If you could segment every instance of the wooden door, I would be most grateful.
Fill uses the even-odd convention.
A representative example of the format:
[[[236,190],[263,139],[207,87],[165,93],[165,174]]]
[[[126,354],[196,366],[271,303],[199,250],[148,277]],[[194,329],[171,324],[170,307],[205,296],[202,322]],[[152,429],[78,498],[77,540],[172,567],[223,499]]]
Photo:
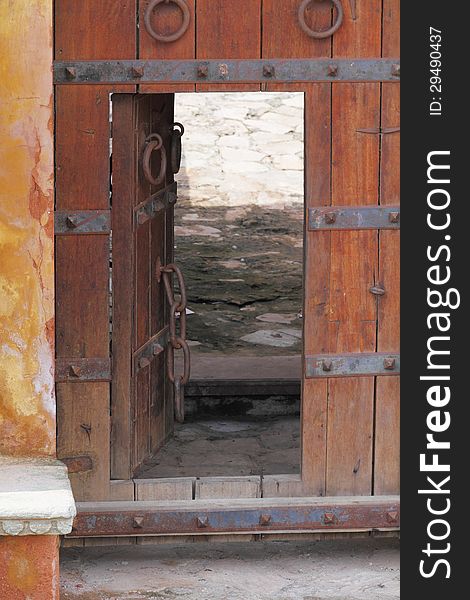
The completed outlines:
[[[302,395],[302,478],[263,477],[263,495],[360,496],[398,493],[399,487],[399,378],[386,375],[398,374],[399,318],[399,170],[399,64],[399,0],[342,2],[344,19],[332,36],[316,40],[302,29],[298,14],[302,6],[307,26],[318,31],[328,28],[338,16],[330,1],[303,3],[299,0],[184,0],[191,18],[178,40],[156,40],[144,24],[150,0],[122,2],[56,0],[56,220],[58,453],[68,461],[77,500],[133,499],[132,473],[150,452],[156,450],[173,430],[173,393],[164,373],[166,350],[153,352],[153,344],[166,348],[168,305],[157,267],[173,261],[172,231],[174,180],[169,164],[158,186],[146,181],[141,162],[148,134],[159,133],[169,157],[175,92],[236,90],[300,91],[305,93],[305,186],[304,371]],[[155,4],[151,17],[154,28],[169,35],[181,26],[180,2]],[[363,59],[387,64],[387,70],[365,82],[359,72],[343,82],[341,71]],[[287,65],[300,59],[321,63],[321,74],[299,80],[283,76]],[[162,66],[166,60],[180,61],[166,78],[149,77],[149,62]],[[130,496],[113,496],[109,480],[124,479]],[[237,58],[254,64],[251,76],[237,79]],[[367,228],[356,217],[365,211],[375,210]],[[151,154],[151,173],[160,171],[159,153]],[[109,116],[109,94],[113,94],[112,135]],[[338,360],[349,361],[349,369],[338,369]]]
[[[173,216],[176,191],[171,160],[173,133],[174,94],[141,95],[133,94],[118,94],[113,96],[112,105],[113,122],[112,133],[112,273],[113,299],[111,344],[112,356],[111,433],[111,479],[129,479],[140,464],[163,444],[173,430],[173,391],[167,376],[169,308],[160,268],[173,263]]]

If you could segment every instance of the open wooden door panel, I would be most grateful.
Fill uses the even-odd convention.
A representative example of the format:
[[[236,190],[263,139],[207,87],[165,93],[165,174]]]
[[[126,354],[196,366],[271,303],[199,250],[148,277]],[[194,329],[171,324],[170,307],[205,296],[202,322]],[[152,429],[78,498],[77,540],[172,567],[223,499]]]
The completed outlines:
[[[159,268],[173,262],[173,207],[176,200],[176,186],[174,182],[171,155],[172,151],[174,94],[140,95],[118,94],[113,97],[112,178],[112,277],[113,293],[112,344],[113,366],[111,415],[111,479],[129,479],[139,465],[168,438],[173,428],[173,393],[166,374],[169,308]]]

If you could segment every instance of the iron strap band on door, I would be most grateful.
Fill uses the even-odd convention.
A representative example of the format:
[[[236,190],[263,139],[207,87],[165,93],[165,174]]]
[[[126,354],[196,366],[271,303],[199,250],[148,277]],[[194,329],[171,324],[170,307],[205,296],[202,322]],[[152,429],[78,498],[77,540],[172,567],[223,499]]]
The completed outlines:
[[[372,59],[352,58],[332,59],[318,58],[316,59],[304,59],[204,60],[144,60],[58,61],[54,62],[54,84],[80,84],[105,83],[112,84],[144,82],[149,83],[195,83],[203,81],[213,83],[230,81],[238,83],[274,81],[278,82],[355,81],[400,81],[400,61],[394,58],[376,58]]]
[[[111,381],[111,362],[109,358],[57,358],[55,364],[55,382],[72,382]]]
[[[168,342],[169,337],[168,334],[168,327],[166,327],[151,338],[133,354],[133,362],[132,366],[133,370],[133,374],[137,374],[141,370],[150,365],[153,360],[163,352]]]
[[[87,211],[55,211],[54,218],[54,229],[55,235],[93,234],[109,234],[111,229],[111,212],[108,210],[91,210]]]
[[[379,229],[400,229],[400,206],[376,206],[348,207],[326,206],[324,207],[309,208],[309,214],[308,229],[311,231],[330,230]]]
[[[348,354],[331,354],[311,355],[305,357],[305,376],[308,378],[321,378],[344,377],[400,375],[400,355],[395,353],[350,353]]]
[[[160,502],[111,502],[77,503],[77,514],[73,524],[72,532],[68,537],[82,537],[156,535],[230,533],[259,533],[289,531],[296,532],[350,530],[369,530],[373,529],[396,530],[400,528],[400,501],[398,496],[359,496],[346,498],[336,497],[232,499],[225,507],[211,504],[210,500],[192,500],[175,504]]]
[[[170,206],[175,204],[177,200],[177,183],[173,181],[173,183],[152,195],[145,201],[141,203],[134,208],[134,224],[136,228],[142,225],[149,220],[154,218],[160,211],[165,210]]]

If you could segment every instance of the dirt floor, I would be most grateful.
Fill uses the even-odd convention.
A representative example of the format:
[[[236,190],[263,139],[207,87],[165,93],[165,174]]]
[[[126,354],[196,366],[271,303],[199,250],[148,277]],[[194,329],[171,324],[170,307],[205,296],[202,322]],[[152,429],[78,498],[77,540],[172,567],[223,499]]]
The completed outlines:
[[[176,210],[175,244],[175,254],[184,274],[188,296],[188,334],[193,351],[242,355],[300,353],[302,332],[302,210],[298,207],[289,210],[265,209],[255,206],[230,208],[222,207],[206,207],[198,212],[182,198]]]
[[[155,458],[140,471],[139,477],[144,478],[174,477],[191,476],[195,477],[216,476],[239,476],[300,473],[300,420],[298,416],[269,417],[264,416],[259,418],[237,417],[222,419],[200,420],[176,425],[174,436],[169,441],[158,453]]]
[[[61,600],[283,600],[399,600],[399,548],[397,539],[370,539],[365,540],[270,542],[263,542],[216,544],[197,543],[182,545],[132,546],[127,547],[68,549],[61,550]]]

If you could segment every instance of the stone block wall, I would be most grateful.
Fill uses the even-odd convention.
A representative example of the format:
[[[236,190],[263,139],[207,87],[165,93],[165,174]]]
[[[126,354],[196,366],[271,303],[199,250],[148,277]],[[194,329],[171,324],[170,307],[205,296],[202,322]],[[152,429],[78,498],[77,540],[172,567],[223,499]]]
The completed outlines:
[[[303,93],[225,93],[181,94],[176,97],[176,119],[185,125],[182,168],[177,176],[179,195],[176,211],[175,256],[185,275],[191,314],[188,320],[188,333],[194,352],[236,353],[240,355],[263,354],[299,354],[301,350],[304,148]]]

